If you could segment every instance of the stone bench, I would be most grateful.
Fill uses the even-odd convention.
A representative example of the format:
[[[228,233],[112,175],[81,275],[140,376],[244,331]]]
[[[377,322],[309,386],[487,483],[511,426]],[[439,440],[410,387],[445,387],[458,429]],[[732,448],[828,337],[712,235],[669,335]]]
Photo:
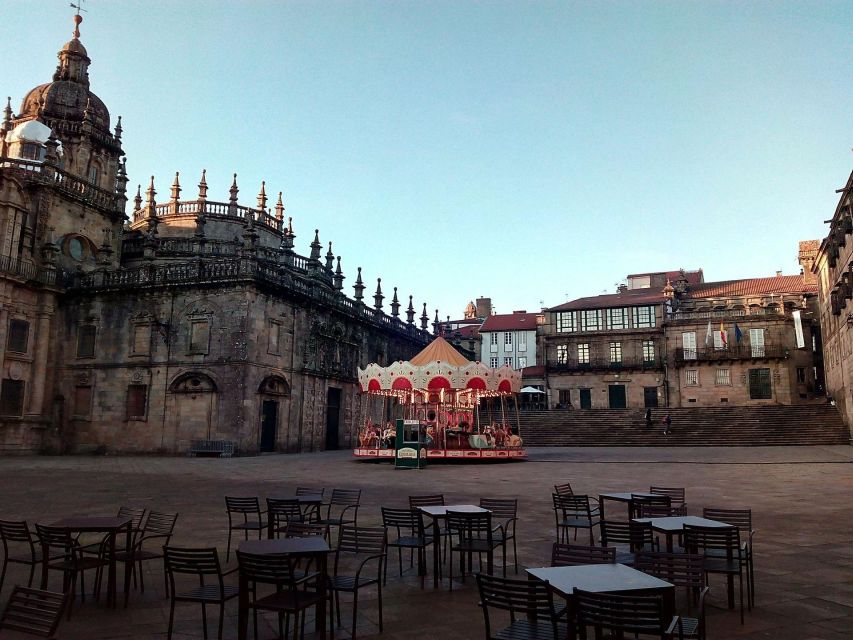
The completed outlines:
[[[233,441],[221,440],[194,440],[188,453],[189,456],[216,456],[222,458],[229,458],[233,456],[235,451],[235,444]]]

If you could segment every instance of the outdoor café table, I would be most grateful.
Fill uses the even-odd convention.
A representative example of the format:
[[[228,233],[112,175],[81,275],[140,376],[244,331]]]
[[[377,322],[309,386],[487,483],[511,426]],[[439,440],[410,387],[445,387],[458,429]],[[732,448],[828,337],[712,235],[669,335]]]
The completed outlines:
[[[670,619],[674,613],[675,588],[672,584],[622,564],[609,563],[603,564],[534,568],[527,569],[528,579],[537,579],[548,583],[552,590],[570,602],[575,588],[596,593],[642,595],[662,594],[664,609],[664,619]]]
[[[116,540],[117,534],[124,530],[125,538],[124,606],[127,607],[133,561],[132,548],[132,519],[123,517],[77,516],[73,516],[51,523],[51,527],[62,528],[72,533],[103,533],[107,534],[109,565],[107,587],[107,604],[115,608],[116,598]],[[49,549],[46,545],[42,545],[43,556],[41,589],[46,589],[48,579]]]
[[[637,522],[649,523],[654,531],[662,533],[666,536],[666,549],[668,553],[673,553],[673,535],[682,533],[685,524],[690,525],[710,527],[729,528],[733,525],[696,516],[673,516],[671,517],[647,518],[638,518],[632,519]]]
[[[326,638],[327,555],[331,550],[326,540],[318,535],[302,538],[292,538],[249,540],[240,542],[238,547],[239,551],[250,554],[261,555],[265,554],[272,555],[287,554],[297,558],[317,559],[318,563],[317,587],[320,598],[317,604],[315,627],[320,639]],[[238,617],[238,640],[247,640],[249,612],[249,585],[246,577],[241,572],[239,576]]]
[[[297,501],[299,503],[300,507],[317,505],[318,506],[322,504],[322,496],[319,494],[311,494],[309,495],[277,495],[269,496],[270,499],[279,500]],[[267,530],[268,528],[268,538],[274,538],[274,523],[273,518],[269,517],[268,520]]]
[[[633,518],[634,513],[633,504],[633,496],[652,497],[656,495],[648,492],[612,492],[599,494],[599,511],[601,520],[605,520],[604,511],[604,504],[605,500],[616,502],[626,503],[628,506],[629,518]]]
[[[440,529],[440,521],[446,519],[448,511],[455,512],[478,513],[487,513],[488,510],[475,505],[465,504],[459,505],[440,505],[419,507],[420,511],[432,518],[433,538],[435,546],[433,552],[434,588],[438,588],[439,564],[441,532]]]

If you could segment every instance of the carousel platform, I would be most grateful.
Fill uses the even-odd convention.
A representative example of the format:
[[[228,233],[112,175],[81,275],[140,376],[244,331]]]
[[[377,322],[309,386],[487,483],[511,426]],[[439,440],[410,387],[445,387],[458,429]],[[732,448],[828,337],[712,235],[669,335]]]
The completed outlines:
[[[511,448],[509,449],[428,449],[423,451],[429,462],[458,462],[462,461],[474,463],[481,462],[514,461],[524,460],[528,457],[524,448]],[[353,452],[354,457],[360,460],[373,461],[380,461],[384,460],[393,462],[395,458],[395,450],[391,448],[355,448]]]

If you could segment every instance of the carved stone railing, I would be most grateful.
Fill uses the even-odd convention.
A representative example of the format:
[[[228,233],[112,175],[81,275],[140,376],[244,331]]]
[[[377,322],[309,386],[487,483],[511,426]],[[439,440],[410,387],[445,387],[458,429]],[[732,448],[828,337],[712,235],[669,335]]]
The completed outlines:
[[[667,318],[671,321],[676,321],[718,319],[737,317],[756,316],[783,316],[787,314],[781,306],[776,307],[764,307],[740,309],[729,309],[695,312],[675,312],[668,314]]]
[[[45,285],[63,288],[72,282],[72,276],[67,272],[58,268],[49,268],[37,265],[31,262],[8,256],[0,256],[0,275],[8,276],[30,282],[36,282]]]
[[[205,217],[215,218],[219,217],[232,218],[242,222],[251,214],[256,224],[281,234],[283,222],[266,211],[240,205],[206,200],[197,200],[195,201],[171,201],[155,205],[155,216],[160,220],[173,216],[197,216],[202,213]],[[132,211],[131,218],[133,225],[146,219],[148,210],[144,207]]]

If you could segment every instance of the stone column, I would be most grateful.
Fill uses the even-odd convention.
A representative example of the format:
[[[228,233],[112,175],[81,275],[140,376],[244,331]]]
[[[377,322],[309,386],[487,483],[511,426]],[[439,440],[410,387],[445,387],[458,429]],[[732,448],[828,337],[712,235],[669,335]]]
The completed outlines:
[[[8,304],[3,302],[0,308],[0,378],[6,377],[4,362],[7,341],[8,319]]]
[[[30,378],[32,387],[29,399],[27,414],[34,415],[43,415],[44,407],[43,407],[47,374],[47,366],[50,338],[50,325],[54,307],[49,303],[44,303],[37,315],[37,329],[34,342],[35,347],[34,360],[31,371]]]

